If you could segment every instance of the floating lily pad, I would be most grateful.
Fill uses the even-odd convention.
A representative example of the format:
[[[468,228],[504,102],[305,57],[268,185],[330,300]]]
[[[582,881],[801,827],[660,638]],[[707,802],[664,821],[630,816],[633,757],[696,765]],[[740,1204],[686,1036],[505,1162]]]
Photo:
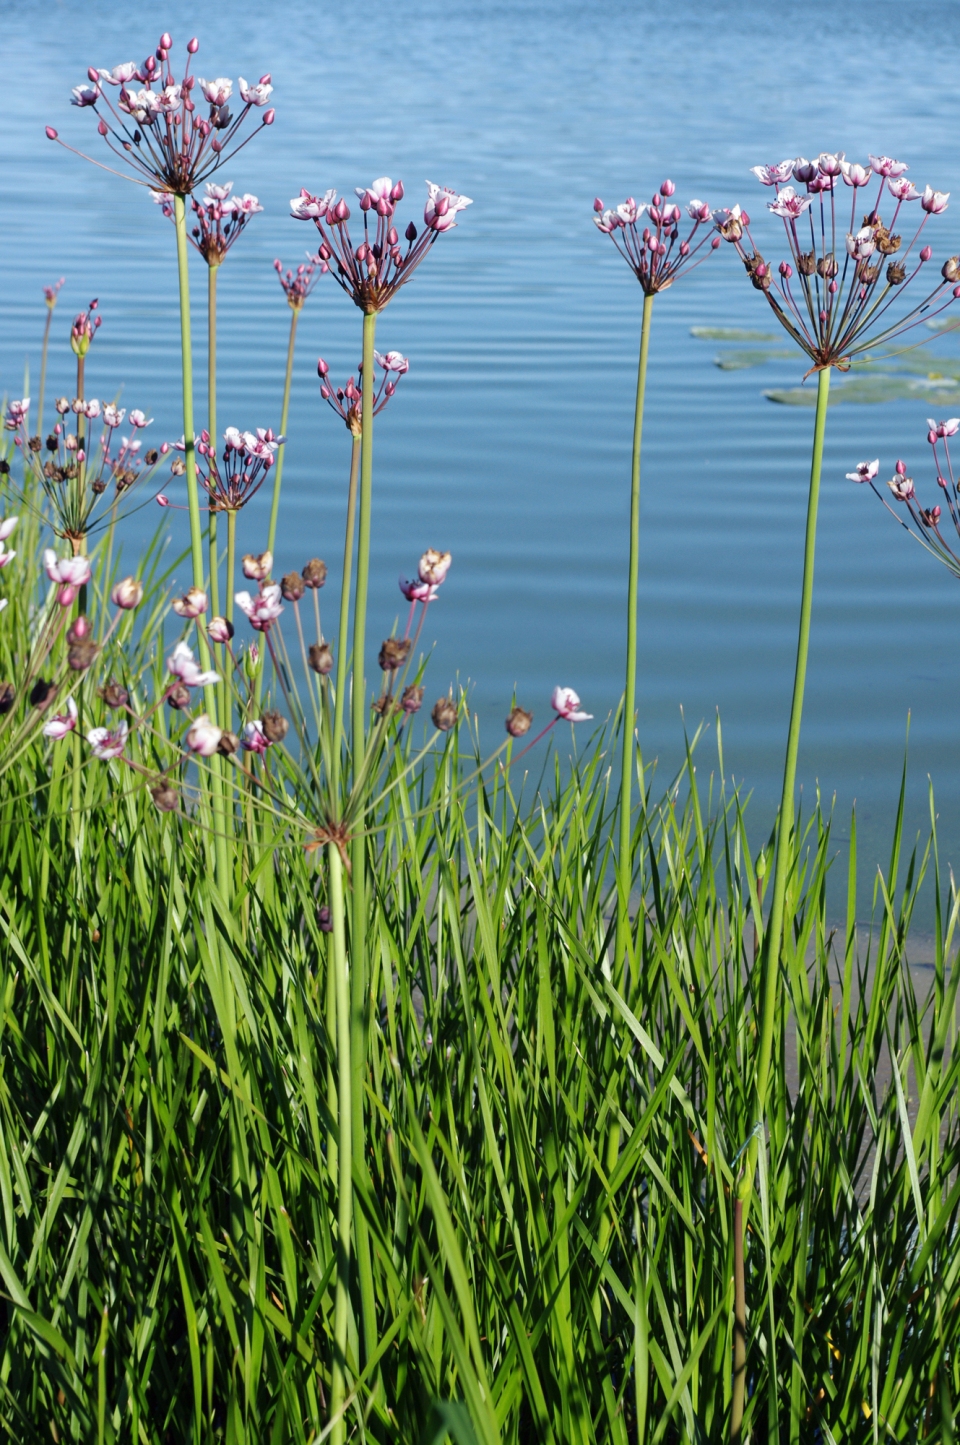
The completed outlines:
[[[779,339],[777,333],[770,333],[754,330],[735,328],[700,326],[691,327],[690,335],[698,339],[717,341],[737,341],[741,342],[756,341],[773,341]]]
[[[941,333],[960,329],[960,317],[955,316],[951,317],[935,318],[924,322],[926,328],[934,332]]]
[[[944,357],[922,352],[915,355],[890,358],[891,362],[895,360],[897,370],[935,382],[943,379],[960,380],[960,359]]]
[[[772,359],[778,359],[787,358],[796,355],[794,351],[786,350],[752,349],[750,350],[738,350],[718,354],[714,359],[714,365],[723,370],[736,370],[752,368],[763,364]]]
[[[912,378],[881,373],[874,374],[834,383],[829,396],[829,404],[877,404],[894,400],[923,398],[930,405],[953,405],[960,399],[960,382],[949,379]],[[768,399],[779,404],[795,406],[815,406],[817,397],[816,385],[780,390],[768,390],[763,393]]]

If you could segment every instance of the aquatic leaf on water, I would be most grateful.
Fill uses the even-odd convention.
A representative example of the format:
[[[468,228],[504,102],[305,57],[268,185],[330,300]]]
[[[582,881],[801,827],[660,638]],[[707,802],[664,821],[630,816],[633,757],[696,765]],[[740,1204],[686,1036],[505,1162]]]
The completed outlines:
[[[937,333],[944,333],[960,329],[960,318],[956,317],[945,317],[928,320],[924,323],[927,329]]]
[[[905,399],[922,399],[931,406],[956,404],[960,397],[960,382],[947,378],[914,378],[882,373],[874,374],[836,382],[829,393],[829,405],[852,404],[874,404]],[[767,390],[763,393],[766,398],[778,404],[796,406],[815,406],[818,391],[814,384],[795,388]]]
[[[714,364],[721,370],[736,370],[752,368],[763,364],[772,359],[788,358],[794,356],[795,352],[791,350],[758,349],[738,350],[718,354],[714,359]]]
[[[774,341],[779,339],[778,334],[746,329],[703,326],[696,326],[690,328],[690,334],[697,339],[717,341]]]

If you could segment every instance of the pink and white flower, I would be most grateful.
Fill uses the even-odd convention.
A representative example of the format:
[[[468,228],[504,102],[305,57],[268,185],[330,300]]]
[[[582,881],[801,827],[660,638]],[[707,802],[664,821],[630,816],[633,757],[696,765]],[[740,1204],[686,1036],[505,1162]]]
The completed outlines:
[[[101,404],[99,400],[94,398],[88,401],[84,402],[83,411],[86,418],[90,420],[95,420],[99,417],[101,410]]]
[[[934,420],[928,418],[928,426],[930,430],[938,438],[942,439],[956,435],[960,427],[960,418],[951,418],[939,423]]]
[[[802,156],[796,158],[793,163],[793,178],[803,184],[808,184],[815,179],[818,174],[819,169],[817,161],[811,161]]]
[[[856,234],[846,233],[846,246],[849,256],[856,260],[866,259],[876,251],[876,234],[874,228],[870,226],[864,226]]]
[[[628,197],[625,202],[619,204],[616,208],[617,215],[625,224],[634,224],[648,209],[647,205],[637,203],[633,197]]]
[[[8,404],[8,408],[5,425],[8,430],[15,430],[25,424],[30,405],[30,398],[26,397],[19,400],[13,400]]]
[[[872,168],[855,162],[848,162],[844,160],[841,165],[842,177],[846,185],[856,188],[862,187],[868,183],[872,176]]]
[[[448,552],[441,552],[436,549],[430,548],[422,554],[418,566],[419,577],[422,582],[436,586],[443,582],[449,570],[452,560],[452,554]]]
[[[187,732],[185,741],[189,749],[200,756],[209,757],[216,753],[219,744],[223,735],[222,730],[213,723],[207,714],[203,713],[195,719]]]
[[[93,728],[85,735],[97,759],[108,760],[118,758],[123,754],[129,730],[126,722],[122,720],[112,729],[101,727]]]
[[[99,90],[89,85],[78,85],[71,90],[71,104],[80,107],[94,106],[99,98]]]
[[[172,601],[172,608],[177,615],[186,619],[193,619],[203,614],[207,610],[208,600],[206,592],[195,586],[191,586],[183,596]]]
[[[74,556],[58,558],[51,547],[44,550],[44,566],[47,576],[52,582],[76,588],[86,584],[91,578],[91,565],[88,557]]]
[[[686,208],[687,212],[691,219],[698,223],[707,223],[711,218],[711,210],[708,204],[696,198],[688,202]]]
[[[834,178],[840,175],[845,157],[845,152],[836,153],[821,153],[818,158],[818,167],[821,175]]]
[[[250,193],[246,193],[241,197],[234,198],[232,202],[233,212],[238,215],[250,215],[261,213],[264,209],[256,196]]]
[[[929,214],[939,214],[946,210],[950,194],[934,190],[931,186],[927,184],[920,199],[922,208]]]
[[[273,89],[269,81],[269,76],[261,78],[260,82],[254,85],[248,85],[243,77],[239,77],[238,86],[241,97],[246,104],[260,107],[265,106]]]
[[[117,582],[111,592],[111,602],[122,610],[131,610],[136,608],[143,599],[143,584],[131,575]]]
[[[123,89],[118,102],[119,108],[141,124],[147,124],[152,123],[159,111],[159,104],[157,95],[151,89],[145,88],[133,92]]]
[[[581,711],[579,695],[570,687],[556,686],[551,697],[551,705],[560,718],[574,722],[589,720],[594,716]]]
[[[212,642],[222,644],[229,643],[234,634],[233,624],[227,618],[220,616],[214,616],[207,627],[207,634]]]
[[[862,462],[858,464],[854,472],[846,474],[846,479],[859,483],[865,483],[872,482],[878,474],[879,466],[879,458],[869,462]]]
[[[790,179],[793,173],[794,160],[790,158],[782,161],[778,164],[772,165],[760,165],[749,168],[763,186],[768,186],[784,184]]]
[[[135,429],[142,429],[152,424],[153,419],[147,419],[144,412],[138,409],[133,409],[129,415],[129,424]]]
[[[428,228],[438,232],[443,232],[456,226],[455,216],[473,203],[471,199],[461,195],[449,188],[442,188],[427,180],[428,196],[424,212],[424,222]]]
[[[386,372],[395,372],[401,375],[406,373],[409,369],[409,360],[398,351],[392,350],[382,355],[375,350],[374,355],[376,363]]]
[[[889,180],[887,184],[887,189],[896,200],[901,203],[919,199],[920,194],[912,181],[907,178]]]
[[[438,585],[425,582],[418,578],[411,580],[401,575],[399,579],[399,586],[402,593],[408,601],[428,603],[437,599],[439,589]]]
[[[279,584],[269,584],[262,587],[260,593],[253,597],[246,590],[235,593],[235,602],[248,618],[252,627],[258,631],[268,631],[273,622],[281,615],[283,608],[280,601],[281,589]]]
[[[870,155],[869,160],[874,173],[889,179],[895,179],[901,176],[908,168],[907,164],[885,156],[876,156]]]
[[[908,477],[897,474],[886,483],[896,499],[905,502],[913,498],[915,494],[915,488],[913,480]]]
[[[118,407],[112,404],[107,404],[103,410],[103,422],[105,426],[111,429],[115,429],[121,425],[126,414],[126,409]]]
[[[273,555],[269,550],[261,554],[245,554],[242,563],[243,575],[249,579],[260,582],[269,577],[273,564]]]
[[[205,186],[205,199],[220,202],[226,201],[230,196],[233,186],[233,182],[227,182],[220,184],[209,182]]]
[[[221,677],[214,670],[200,670],[190,646],[182,639],[175,647],[173,652],[167,660],[167,671],[187,687],[204,687],[218,683]]]
[[[297,219],[308,220],[319,220],[325,217],[331,205],[336,201],[337,193],[335,188],[328,189],[322,197],[313,196],[303,187],[299,196],[291,199],[290,204],[292,216]]]
[[[258,754],[262,756],[271,745],[270,739],[264,733],[260,719],[254,719],[245,724],[242,731],[241,743],[244,750]]]
[[[171,115],[179,108],[181,101],[182,89],[179,84],[171,84],[164,87],[156,96],[156,107],[159,114]]]
[[[42,728],[43,735],[59,741],[76,728],[78,717],[78,709],[74,697],[68,697],[66,705],[67,710],[65,714],[54,715]]]
[[[229,100],[233,90],[233,83],[231,79],[223,77],[210,80],[198,77],[198,83],[204,96],[208,103],[219,108]]]
[[[784,186],[774,201],[768,203],[768,208],[773,214],[788,220],[794,220],[800,217],[812,204],[812,198],[808,195],[800,196],[793,186]]]
[[[99,74],[101,81],[113,86],[124,85],[135,77],[138,67],[136,63],[131,61],[115,66],[110,70],[100,69]]]

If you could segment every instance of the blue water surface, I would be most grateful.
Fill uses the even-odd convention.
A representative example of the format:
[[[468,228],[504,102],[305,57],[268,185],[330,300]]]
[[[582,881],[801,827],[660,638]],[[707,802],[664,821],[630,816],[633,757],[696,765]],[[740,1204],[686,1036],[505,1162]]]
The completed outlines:
[[[47,396],[73,389],[67,336],[73,312],[97,295],[104,322],[88,361],[88,392],[148,409],[156,439],[180,436],[178,319],[173,229],[143,191],[50,145],[43,125],[99,157],[92,117],[67,103],[88,68],[144,57],[167,27],[178,55],[190,34],[201,35],[200,75],[273,75],[277,120],[225,173],[264,204],[220,273],[220,423],[278,426],[289,314],[271,263],[296,264],[317,236],[287,213],[298,188],[346,190],[384,174],[405,180],[404,218],[420,219],[425,178],[457,188],[475,201],[379,321],[378,346],[408,353],[412,369],[377,425],[371,640],[387,634],[402,604],[395,581],[428,544],[452,550],[454,566],[428,621],[430,695],[467,681],[484,735],[495,745],[513,692],[545,722],[554,683],[572,684],[598,719],[613,710],[622,688],[628,489],[641,290],[591,218],[592,199],[645,198],[669,174],[679,194],[752,209],[761,246],[778,260],[780,237],[749,166],[824,149],[903,156],[915,180],[960,194],[955,88],[960,37],[947,3],[660,3],[421,0],[363,9],[288,0],[200,8],[173,0],[163,10],[90,0],[2,3],[6,119],[0,137],[0,388],[19,396],[27,357],[35,379],[44,312],[40,287],[64,273]],[[656,302],[644,448],[639,696],[642,749],[664,778],[683,760],[683,725],[710,724],[699,754],[701,775],[716,767],[714,716],[721,712],[726,775],[745,782],[758,839],[776,806],[792,677],[812,411],[770,404],[764,389],[798,384],[805,368],[798,354],[746,372],[716,369],[717,344],[691,337],[694,325],[770,328],[767,309],[727,247]],[[879,455],[887,475],[899,454],[933,493],[923,400],[832,409],[826,447],[813,630],[800,768],[806,792],[836,793],[841,835],[856,799],[865,880],[886,854],[910,714],[909,828],[926,827],[928,775],[937,790],[943,860],[960,859],[958,584],[902,534],[868,491],[843,480],[856,461]],[[360,315],[326,276],[300,320],[277,564],[283,571],[318,553],[330,564],[324,621],[334,620],[350,437],[318,397],[317,355],[343,380],[359,362]],[[265,490],[240,518],[241,550],[264,546],[269,500]],[[960,248],[960,203],[929,227],[937,261]],[[194,256],[196,363],[203,372],[204,264]],[[125,555],[131,564],[158,516],[149,510],[126,523]],[[175,545],[185,543],[185,513],[171,517]],[[958,348],[935,340],[930,365]]]

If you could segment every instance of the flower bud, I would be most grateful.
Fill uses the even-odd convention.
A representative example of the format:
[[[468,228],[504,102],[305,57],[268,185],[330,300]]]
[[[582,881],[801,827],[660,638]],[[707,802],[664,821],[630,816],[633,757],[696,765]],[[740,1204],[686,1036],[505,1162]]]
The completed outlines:
[[[434,725],[438,730],[446,732],[455,727],[458,719],[458,709],[451,696],[440,698],[433,707],[431,715]]]
[[[192,585],[181,598],[173,599],[172,608],[177,615],[187,619],[196,618],[206,611],[208,604],[207,594],[201,589]]]
[[[323,588],[327,575],[327,568],[325,562],[317,558],[313,558],[305,565],[301,574],[306,588],[316,589]]]
[[[86,616],[81,614],[75,620],[67,632],[66,637],[68,644],[72,644],[85,639],[91,630],[89,621]]]
[[[308,659],[310,668],[323,677],[327,675],[333,670],[334,660],[330,646],[326,643],[313,643],[308,650]]]
[[[151,795],[157,809],[162,812],[168,812],[176,810],[178,803],[178,794],[174,786],[165,781],[151,789]]]
[[[318,375],[321,377],[326,377],[329,373],[329,364],[322,357],[318,359],[317,368]]]
[[[239,737],[234,733],[229,731],[223,731],[216,749],[217,753],[224,756],[229,756],[237,752],[240,745]]]
[[[100,689],[100,696],[108,707],[115,709],[124,708],[129,700],[129,695],[126,689],[112,680]]]
[[[533,714],[519,706],[515,705],[512,709],[505,722],[506,730],[511,737],[518,738],[523,736],[529,731],[533,718]]]
[[[197,37],[192,37],[187,44],[187,50],[189,54],[194,55],[199,51],[199,41]]]
[[[268,578],[273,564],[273,555],[269,550],[259,554],[244,554],[242,568],[244,575],[251,580],[262,581]]]
[[[28,698],[30,706],[41,712],[52,702],[56,694],[56,684],[51,681],[47,681],[41,678],[35,683],[30,692]]]
[[[222,730],[211,721],[207,714],[203,713],[196,718],[187,732],[185,740],[188,748],[202,757],[209,757],[217,752],[222,736]]]
[[[176,710],[182,710],[190,706],[191,697],[189,688],[184,683],[177,683],[168,689],[166,699],[170,707]]]
[[[333,932],[333,925],[330,908],[326,905],[321,905],[317,911],[317,921],[321,932],[328,933]]]
[[[136,608],[142,600],[143,594],[143,584],[138,580],[130,576],[116,583],[111,593],[111,600],[114,605],[124,610],[130,610]]]
[[[164,32],[161,36],[157,47],[168,51],[172,48],[173,42],[172,38],[168,32]]]
[[[666,179],[662,184],[660,190],[662,195],[669,198],[675,193],[676,189],[675,183],[671,179]]]
[[[213,617],[207,627],[208,637],[215,643],[227,644],[234,636],[234,626],[227,618],[220,616]]]
[[[0,714],[7,714],[12,708],[16,699],[16,691],[12,683],[3,681],[0,685]]]
[[[58,133],[56,129],[49,125],[45,127],[45,133],[48,139],[54,141],[58,139]]]
[[[68,607],[72,605],[77,595],[78,587],[73,584],[68,583],[61,586],[57,594],[57,601],[58,605],[64,608]]]
[[[404,689],[400,702],[401,709],[408,715],[412,715],[419,711],[423,703],[424,690],[423,686],[415,685],[408,685]]]
[[[932,257],[932,249],[928,244],[921,249],[919,254],[921,262],[928,262]]]
[[[387,638],[382,644],[379,655],[379,664],[382,671],[395,671],[400,669],[406,661],[410,653],[412,645],[410,639]]]
[[[277,743],[282,742],[288,731],[289,724],[286,718],[277,711],[266,711],[261,718],[262,731],[270,743]]]
[[[298,602],[304,594],[305,588],[304,580],[299,573],[294,571],[283,576],[281,580],[281,592],[284,599],[290,602]]]

